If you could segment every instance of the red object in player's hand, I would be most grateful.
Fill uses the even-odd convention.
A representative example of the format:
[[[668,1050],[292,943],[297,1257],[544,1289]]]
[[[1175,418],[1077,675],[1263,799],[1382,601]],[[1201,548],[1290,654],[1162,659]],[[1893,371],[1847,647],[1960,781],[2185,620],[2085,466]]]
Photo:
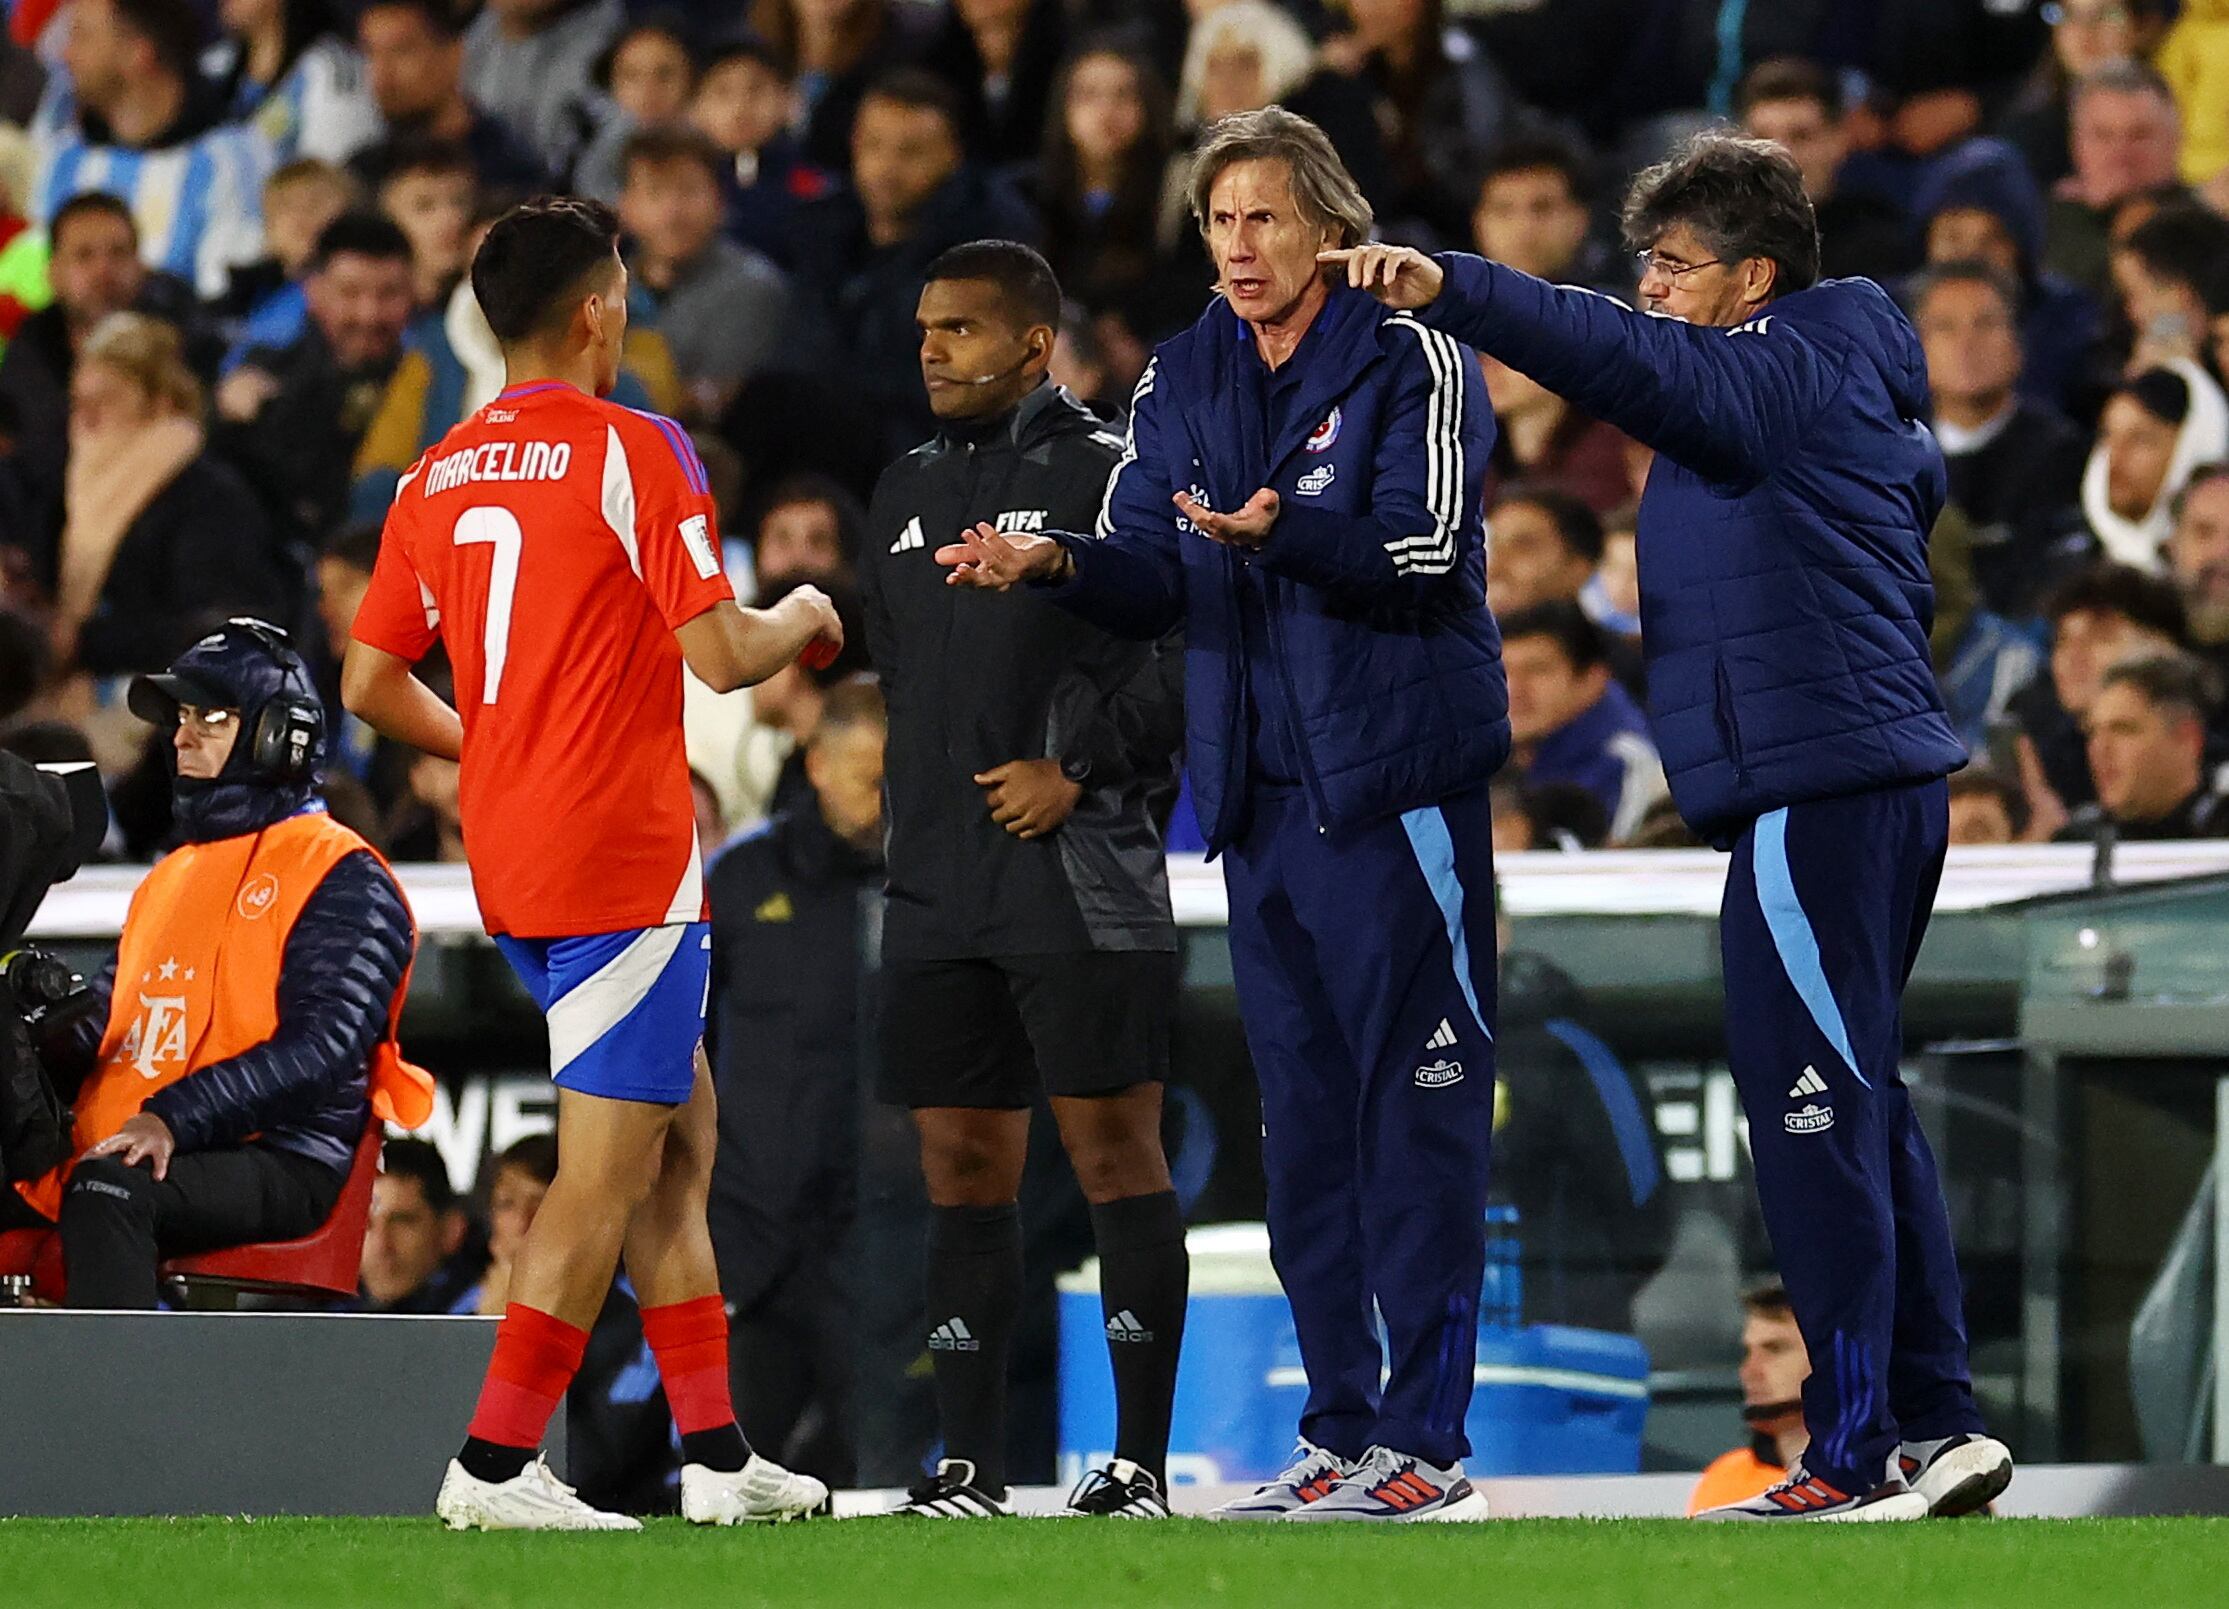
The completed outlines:
[[[816,671],[825,669],[834,663],[840,651],[840,646],[824,637],[816,637],[806,645],[799,655],[799,663],[804,669]]]

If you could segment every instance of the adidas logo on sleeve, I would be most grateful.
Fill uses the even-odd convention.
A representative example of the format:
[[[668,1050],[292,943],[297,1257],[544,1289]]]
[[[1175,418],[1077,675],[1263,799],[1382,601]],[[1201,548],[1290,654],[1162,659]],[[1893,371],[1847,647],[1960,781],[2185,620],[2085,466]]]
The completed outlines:
[[[980,1341],[973,1336],[961,1318],[955,1316],[935,1327],[928,1341],[928,1350],[951,1352],[976,1352],[980,1350]]]

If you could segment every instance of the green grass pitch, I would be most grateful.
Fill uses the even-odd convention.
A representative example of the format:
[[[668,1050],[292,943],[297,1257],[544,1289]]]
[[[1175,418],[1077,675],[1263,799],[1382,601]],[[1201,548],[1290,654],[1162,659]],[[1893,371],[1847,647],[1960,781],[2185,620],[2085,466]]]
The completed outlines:
[[[1397,1606],[1401,1609],[1593,1609],[1737,1609],[1778,1604],[1899,1609],[2105,1605],[2166,1609],[2229,1603],[2229,1520],[1974,1521],[1875,1526],[1697,1527],[1678,1522],[1515,1521],[1447,1527],[1215,1526],[1193,1521],[834,1522],[710,1532],[658,1521],[643,1536],[448,1535],[431,1520],[0,1520],[0,1603],[12,1609],[394,1605],[418,1609],[678,1609],[766,1605],[866,1609],[953,1605],[971,1609],[1123,1609],[1127,1606]]]

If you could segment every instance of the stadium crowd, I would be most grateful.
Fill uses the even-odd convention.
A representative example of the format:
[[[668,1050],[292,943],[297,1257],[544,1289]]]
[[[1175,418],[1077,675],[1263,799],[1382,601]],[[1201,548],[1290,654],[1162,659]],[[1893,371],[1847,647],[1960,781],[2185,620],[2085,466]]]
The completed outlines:
[[[1898,295],[1920,334],[1952,496],[1933,537],[1935,661],[1953,718],[1978,763],[1952,780],[1954,842],[2229,833],[2229,4],[2219,0],[1796,0],[1767,8],[1702,0],[772,0],[735,4],[544,0],[10,0],[0,90],[0,746],[35,760],[97,759],[110,787],[113,859],[148,861],[173,844],[170,739],[130,713],[123,691],[232,614],[288,623],[328,709],[330,809],[397,861],[462,861],[456,764],[384,744],[340,706],[339,659],[378,553],[380,517],[418,455],[502,388],[502,359],[463,273],[484,228],[524,195],[563,188],[612,202],[627,230],[631,328],[618,399],[679,418],[707,463],[739,592],[763,605],[808,582],[850,608],[859,553],[906,538],[868,525],[868,494],[887,463],[938,432],[921,387],[914,310],[927,265],[957,243],[997,236],[1039,246],[1066,292],[1054,377],[1113,421],[1158,343],[1198,316],[1214,276],[1183,202],[1188,156],[1217,117],[1278,102],[1320,123],[1373,204],[1385,239],[1455,249],[1630,300],[1636,281],[1613,215],[1626,176],[1694,127],[1727,121],[1789,148],[1818,213],[1827,273],[1874,277]],[[1500,429],[1489,481],[1489,600],[1503,628],[1515,759],[1495,789],[1497,850],[1687,845],[1644,721],[1633,539],[1649,453],[1500,363],[1481,359]],[[776,822],[709,873],[722,956],[747,956],[755,924],[778,922],[827,953],[811,1007],[851,1029],[861,903],[879,862],[880,708],[860,630],[834,665],[787,670],[735,700],[691,684],[686,721],[703,844]],[[387,1310],[501,1312],[505,1263],[554,1160],[531,1146],[500,1159],[488,1231],[470,1234],[437,1161],[394,1145],[366,1255],[366,1301]],[[756,1343],[773,1357],[824,1322],[828,1248],[783,1221],[740,1283],[776,1289]],[[753,1440],[795,1449],[835,1387],[808,1379],[741,1409]],[[615,1405],[649,1400],[638,1335],[590,1376]],[[775,1031],[723,972],[712,1037]],[[861,1225],[881,1210],[872,1115],[859,1135]],[[879,1439],[863,1421],[856,1442],[806,1459],[846,1480]],[[1180,798],[1170,847],[1200,843]]]

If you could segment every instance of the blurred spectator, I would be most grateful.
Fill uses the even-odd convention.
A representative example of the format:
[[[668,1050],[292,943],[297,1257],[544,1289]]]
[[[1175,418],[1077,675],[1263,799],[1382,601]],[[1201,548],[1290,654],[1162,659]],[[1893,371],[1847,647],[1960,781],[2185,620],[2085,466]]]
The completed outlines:
[[[2041,184],[2054,186],[2070,171],[2068,102],[2070,86],[2097,69],[2116,62],[2148,59],[2167,31],[2169,0],[2061,0],[2052,24],[2051,47],[2003,119],[1999,131],[2020,153]]]
[[[615,205],[624,179],[622,159],[626,143],[638,130],[678,123],[687,113],[696,87],[698,67],[694,45],[683,20],[675,13],[658,11],[633,18],[597,60],[591,76],[597,95],[588,142],[573,169],[571,191]]]
[[[414,302],[419,309],[443,306],[468,265],[467,249],[477,202],[477,176],[469,156],[461,143],[406,135],[365,152],[359,165],[371,187],[379,210],[402,231],[411,249]]]
[[[276,169],[263,183],[264,255],[231,271],[225,294],[211,305],[219,315],[237,321],[237,329],[221,370],[227,374],[253,346],[282,345],[298,337],[309,315],[303,281],[320,235],[331,222],[359,202],[360,191],[349,172],[319,158],[299,158]]]
[[[2052,629],[2048,675],[2040,675],[2013,700],[2008,710],[2019,724],[2021,780],[2034,818],[2046,834],[2063,824],[2065,813],[2096,798],[2081,727],[2107,668],[2126,656],[2182,649],[2188,634],[2181,599],[2171,583],[2137,568],[2106,561],[2068,579],[2047,596],[2042,609]]]
[[[1586,415],[1536,381],[1483,352],[1478,357],[1499,429],[1493,446],[1487,496],[1491,499],[1508,480],[1517,479],[1576,497],[1598,514],[1625,504],[1631,496],[1625,458],[1626,437],[1614,427]]]
[[[840,174],[849,172],[854,150],[853,124],[872,83],[893,69],[917,62],[926,48],[928,28],[938,19],[935,9],[897,5],[890,0],[750,0],[750,26],[795,73],[797,98],[793,119],[803,159],[814,166]]]
[[[2165,550],[2169,573],[2181,595],[2187,613],[2191,650],[2209,661],[2218,677],[2229,671],[2229,464],[2217,461],[2197,468],[2173,502],[2173,526]]]
[[[762,505],[753,546],[753,566],[760,596],[771,596],[802,580],[825,587],[831,580],[849,588],[865,513],[860,504],[832,480],[808,472],[787,477],[774,488]]]
[[[481,183],[491,189],[534,191],[548,187],[550,169],[520,135],[476,104],[463,87],[463,36],[447,0],[367,0],[358,13],[357,32],[370,95],[389,136],[412,134],[461,142],[470,155]]]
[[[2090,293],[2043,269],[2044,203],[2034,181],[2011,152],[1994,141],[1977,141],[1939,162],[1914,201],[1929,266],[1980,261],[2015,281],[2020,295],[2020,334],[2024,357],[2020,383],[2021,392],[2055,409],[2070,410],[2089,376],[2100,331],[2099,305]]]
[[[2176,184],[2181,140],[2180,117],[2171,89],[2153,67],[2126,61],[2101,66],[2077,81],[2071,92],[2070,112],[2072,173],[2055,189],[2048,216],[2045,266],[2097,296],[2109,289],[2109,240],[2115,210],[2133,198]]]
[[[1851,127],[1840,86],[1833,72],[1811,60],[1782,58],[1761,63],[1745,76],[1736,95],[1736,107],[1744,132],[1779,144],[1794,157],[1815,210],[1820,237],[1822,278],[1864,276],[1887,283],[1916,266],[1916,253],[1905,213],[1887,199],[1840,184],[1840,173],[1851,151]]]
[[[881,693],[871,681],[857,680],[832,689],[805,756],[811,794],[719,855],[706,879],[713,915],[713,993],[706,1038],[720,1097],[720,1135],[709,1210],[724,1292],[732,1306],[731,1359],[739,1421],[753,1446],[836,1484],[851,1484],[856,1460],[850,1422],[853,1328],[843,1269],[859,1192],[860,1129],[873,1041],[867,991],[881,924],[884,715]]]
[[[1607,816],[1599,800],[1585,788],[1569,783],[1523,784],[1507,773],[1494,783],[1491,801],[1495,856],[1532,851],[1571,853],[1601,847],[1607,840]]]
[[[506,383],[503,357],[465,276],[459,279],[443,307],[419,315],[410,327],[403,356],[387,382],[356,451],[348,517],[376,525],[383,520],[402,474],[451,428],[493,399]],[[680,382],[664,339],[645,316],[632,319],[624,337],[624,359],[611,400],[624,406],[674,415],[682,405]],[[468,263],[472,250],[507,202],[483,202],[475,216],[464,254]],[[630,292],[630,311],[638,299]]]
[[[1506,920],[1497,926],[1502,951],[1495,1055],[1492,1202],[1516,1207],[1523,1321],[1631,1333],[1634,1298],[1665,1263],[1678,1223],[1645,1083],[1583,1022],[1586,1004],[1573,980],[1541,955],[1510,951]]]
[[[179,335],[171,326],[144,315],[120,312],[103,321],[87,338],[73,376],[66,505],[53,629],[56,664],[102,677],[160,669],[203,633],[232,614],[285,619],[295,596],[255,494],[232,467],[206,452],[202,387],[185,364]]]
[[[2229,800],[2207,782],[2204,764],[2208,727],[2220,703],[2208,669],[2183,654],[2156,654],[2120,661],[2103,672],[2100,687],[2085,716],[2088,757],[2097,792],[2097,802],[2076,811],[2057,837],[2062,840],[2088,840],[2109,822],[2123,839],[2148,840],[2213,838],[2229,835]]]
[[[836,182],[829,172],[804,160],[799,139],[789,128],[797,97],[788,66],[762,41],[749,36],[717,48],[705,60],[686,117],[729,157],[723,180],[723,203],[728,234],[785,266],[791,262],[791,231],[797,207],[830,194]]]
[[[17,331],[26,317],[51,303],[52,292],[47,275],[48,248],[45,233],[32,226],[29,216],[32,154],[28,135],[20,128],[0,121],[0,352]]]
[[[1752,1499],[1779,1482],[1800,1458],[1809,1441],[1802,1410],[1802,1387],[1810,1372],[1810,1361],[1784,1287],[1774,1281],[1743,1292],[1742,1360],[1739,1368],[1744,1420],[1751,1433],[1750,1445],[1724,1453],[1705,1469],[1688,1501],[1688,1514]]]
[[[33,116],[47,80],[47,70],[37,54],[6,31],[0,31],[0,121],[20,127],[27,125]]]
[[[71,0],[62,59],[66,72],[50,79],[32,126],[36,172],[34,216],[50,223],[62,203],[77,193],[101,189],[124,198],[136,222],[143,260],[190,283],[205,298],[222,294],[230,267],[255,259],[261,244],[258,183],[268,161],[260,142],[247,128],[224,121],[225,109],[197,71],[203,25],[189,0]]]
[[[2229,401],[2204,370],[2187,360],[2144,371],[2123,383],[2107,401],[2082,483],[2082,511],[2105,554],[2117,562],[2156,572],[2163,567],[2161,550],[2170,528],[2172,502],[2197,467],[2229,455]]]
[[[501,1318],[508,1300],[510,1275],[517,1254],[556,1173],[557,1139],[554,1131],[526,1136],[505,1149],[492,1163],[488,1191],[487,1265],[477,1284],[460,1293],[452,1312]]]
[[[689,397],[688,417],[717,417],[744,381],[768,362],[781,335],[790,296],[782,274],[766,257],[721,235],[724,156],[708,137],[684,126],[641,130],[629,140],[623,159],[625,181],[617,210],[627,236],[627,264],[635,287],[655,309],[654,323],[671,353]]]
[[[438,1149],[425,1140],[389,1137],[385,1142],[381,1170],[375,1181],[360,1273],[365,1308],[378,1313],[447,1314],[477,1278],[482,1260],[467,1247],[469,1225]]]
[[[11,721],[31,702],[47,681],[48,642],[39,622],[22,610],[0,602],[0,726]]]
[[[2176,95],[2185,132],[2179,173],[2184,182],[2196,188],[2220,178],[2229,166],[2229,4],[2221,0],[2182,0],[2178,20],[2157,53],[2156,64]]]
[[[951,0],[942,25],[920,62],[960,91],[966,108],[964,133],[972,157],[987,164],[1006,167],[1035,157],[1047,127],[1050,92],[1066,55],[1067,23],[1063,0]]]
[[[407,775],[407,794],[387,821],[388,836],[395,860],[408,862],[462,865],[467,861],[461,823],[459,767],[456,761],[421,753],[411,761]]]
[[[250,125],[267,144],[272,162],[283,164],[307,157],[341,164],[379,135],[380,121],[365,85],[361,62],[352,48],[333,33],[335,12],[324,0],[219,0],[222,35],[202,56],[201,70],[214,85],[229,120]]]
[[[1949,844],[1973,846],[2006,845],[2022,840],[2029,822],[2025,798],[2014,783],[1984,766],[1971,766],[1948,778]]]
[[[1965,512],[1953,503],[1944,507],[1930,533],[1927,559],[1935,588],[1935,611],[1930,633],[1930,651],[1950,723],[1971,752],[1980,749],[2021,690],[2032,680],[2042,659],[2042,625],[2028,616],[2010,617],[1990,607],[1982,596],[1974,575],[1975,532]]]
[[[1976,262],[1933,267],[1915,278],[1905,297],[1926,354],[1936,433],[1948,465],[1950,500],[1971,525],[1973,573],[1987,608],[2010,618],[2031,615],[2036,597],[2087,555],[2090,545],[2079,510],[2081,466],[2089,445],[2084,434],[2057,412],[2018,393],[2023,358],[2017,323],[2016,283],[1994,267]]]
[[[1443,0],[1332,0],[1333,34],[1320,48],[1328,67],[1358,83],[1367,93],[1384,149],[1384,194],[1371,196],[1386,234],[1430,247],[1462,244],[1482,153],[1505,136],[1518,108],[1507,82],[1471,34],[1448,24]]]
[[[413,309],[413,259],[408,239],[394,223],[377,214],[351,213],[338,219],[320,236],[306,283],[310,320],[300,337],[286,346],[252,348],[219,387],[216,399],[221,450],[250,474],[289,542],[312,543],[340,522],[349,504],[351,469],[357,450],[402,354],[402,339]]]
[[[13,511],[7,530],[0,531],[0,551],[18,549],[37,588],[50,589],[54,581],[56,545],[62,522],[71,384],[79,350],[93,329],[111,314],[129,309],[182,320],[192,315],[192,290],[171,275],[149,272],[140,260],[135,224],[124,202],[103,192],[87,192],[65,201],[50,224],[52,304],[26,318],[0,361],[0,401],[13,415],[8,423],[14,446],[0,461],[0,480],[7,484],[0,506]]]
[[[552,174],[568,175],[589,133],[595,64],[626,21],[623,0],[488,0],[464,32],[463,83],[471,99],[518,132]]]
[[[1601,519],[1581,500],[1561,489],[1519,482],[1503,488],[1489,509],[1488,602],[1497,618],[1553,601],[1577,602],[1602,555]]]
[[[1065,65],[1056,81],[1031,195],[1044,225],[1048,259],[1067,294],[1091,311],[1107,307],[1146,284],[1159,268],[1158,209],[1172,146],[1172,111],[1167,88],[1145,58],[1115,44],[1088,47]]]
[[[1622,839],[1637,827],[1649,808],[1667,794],[1665,779],[1641,709],[1611,673],[1603,631],[1573,602],[1553,601],[1499,616],[1509,693],[1513,776],[1534,787],[1567,782],[1587,790],[1601,806],[1610,839]]]
[[[1581,284],[1630,301],[1633,277],[1605,246],[1590,238],[1592,189],[1584,159],[1566,143],[1540,138],[1520,138],[1498,145],[1486,155],[1471,220],[1472,240],[1479,254],[1557,284]]]
[[[833,392],[832,404],[868,409],[885,461],[911,449],[935,429],[919,380],[914,312],[927,263],[950,246],[975,238],[1031,239],[1035,225],[1017,195],[963,161],[958,102],[941,80],[908,68],[877,81],[860,104],[853,133],[852,187],[798,211],[793,283],[815,376]],[[780,454],[737,443],[748,462],[781,462]]]
[[[1639,639],[1641,628],[1636,546],[1638,515],[1638,502],[1628,502],[1604,517],[1602,553],[1594,575],[1581,590],[1579,601],[1590,617],[1607,630],[1624,638]]]
[[[340,695],[339,672],[353,622],[369,584],[379,547],[382,528],[373,522],[343,526],[321,545],[314,566],[314,601],[320,634],[305,646],[304,656],[326,710],[329,767],[361,781],[369,777],[379,740],[372,728],[345,709]]]
[[[2205,366],[2213,360],[2207,290],[2229,261],[2229,220],[2191,201],[2163,206],[2117,241],[2111,253],[2112,274],[2134,343],[2126,372],[2134,374],[2181,360]]]

